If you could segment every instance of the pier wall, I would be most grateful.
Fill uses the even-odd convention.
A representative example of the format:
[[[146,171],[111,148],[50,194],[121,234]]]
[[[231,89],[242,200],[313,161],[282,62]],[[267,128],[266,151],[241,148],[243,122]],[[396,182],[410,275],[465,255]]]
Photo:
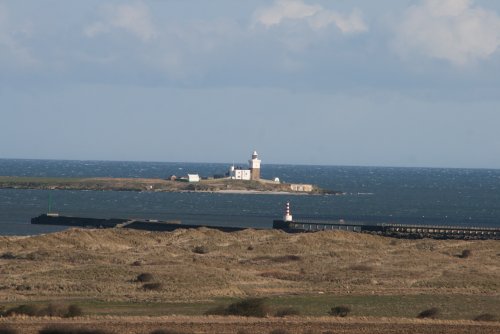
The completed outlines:
[[[330,230],[342,230],[363,233],[367,233],[392,237],[401,238],[410,238],[414,239],[419,238],[450,239],[491,239],[500,240],[500,228],[472,227],[443,226],[427,225],[384,224],[370,224],[342,222],[300,221],[286,222],[282,220],[275,220],[273,223],[273,228],[282,230],[293,233],[325,231]]]

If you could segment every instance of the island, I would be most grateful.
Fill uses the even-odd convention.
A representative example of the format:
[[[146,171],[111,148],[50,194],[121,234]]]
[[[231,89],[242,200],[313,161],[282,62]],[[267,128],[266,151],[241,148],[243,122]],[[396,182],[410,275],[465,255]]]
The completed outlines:
[[[341,191],[326,190],[312,184],[292,183],[281,182],[278,176],[271,180],[261,178],[261,162],[255,150],[248,161],[249,166],[245,168],[231,165],[225,174],[202,177],[198,174],[192,173],[179,177],[172,175],[165,179],[149,178],[127,178],[105,177],[79,178],[44,177],[32,177],[0,176],[0,189],[12,188],[17,189],[71,190],[116,191],[141,191],[164,192],[208,192],[231,193],[260,194],[314,194],[318,195],[331,194],[340,195]]]
[[[30,177],[0,176],[0,189],[32,189],[55,190],[82,190],[105,191],[133,191],[168,192],[215,192],[226,193],[271,194],[341,194],[341,192],[328,190],[309,184],[301,184],[283,183],[265,180],[239,180],[227,178],[215,179],[203,179],[196,182],[190,182],[182,180],[174,180],[143,178],[60,178]]]

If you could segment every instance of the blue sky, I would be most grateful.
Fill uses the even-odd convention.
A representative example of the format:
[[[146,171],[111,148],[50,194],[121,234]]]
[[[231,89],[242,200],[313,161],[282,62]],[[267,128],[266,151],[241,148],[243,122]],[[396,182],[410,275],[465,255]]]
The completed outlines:
[[[377,1],[313,0],[241,1],[227,0],[164,0],[136,1],[0,0],[0,158],[123,160],[213,162],[245,161],[255,148],[265,163],[500,168],[500,2],[492,0],[381,0]]]

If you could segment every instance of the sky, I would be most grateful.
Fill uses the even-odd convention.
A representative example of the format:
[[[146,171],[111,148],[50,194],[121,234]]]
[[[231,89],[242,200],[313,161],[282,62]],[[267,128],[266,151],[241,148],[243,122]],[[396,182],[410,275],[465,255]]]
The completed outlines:
[[[421,167],[500,168],[500,2],[496,0],[273,0],[236,1],[232,0],[84,0],[0,0],[0,158],[209,162],[244,162],[256,149],[264,163]]]

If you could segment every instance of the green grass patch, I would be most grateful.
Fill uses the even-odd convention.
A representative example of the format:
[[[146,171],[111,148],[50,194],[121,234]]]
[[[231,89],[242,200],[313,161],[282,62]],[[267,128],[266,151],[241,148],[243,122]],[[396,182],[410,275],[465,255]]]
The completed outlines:
[[[473,319],[483,313],[492,314],[496,316],[500,315],[500,296],[449,295],[445,296],[423,295],[377,296],[359,296],[311,295],[304,295],[300,296],[272,296],[265,299],[272,315],[277,309],[290,308],[296,310],[300,316],[327,316],[332,307],[342,305],[347,306],[351,309],[350,316],[393,317],[416,318],[420,311],[434,307],[440,310],[439,319]],[[237,298],[216,298],[218,299],[196,302],[163,302],[159,303],[135,302],[115,302],[92,300],[68,300],[60,301],[69,304],[75,304],[82,308],[86,315],[115,315],[126,316],[130,315],[145,316],[176,315],[202,315],[218,306],[223,307],[242,300]],[[11,307],[16,304],[0,304],[0,307]],[[36,303],[48,303],[48,301]]]
[[[485,313],[500,314],[500,296],[449,295],[445,296],[425,295],[415,295],[381,296],[374,295],[366,296],[354,296],[350,295],[346,296],[321,295],[319,296],[286,296],[269,298],[269,305],[272,307],[292,307],[299,310],[301,315],[307,315],[314,316],[327,315],[329,310],[334,306],[345,305],[351,308],[350,316],[396,317],[415,318],[422,310],[434,307],[438,308],[441,312],[439,318],[444,319],[472,319],[481,313]]]
[[[34,177],[20,177],[4,176],[0,176],[0,183],[25,184],[50,184],[71,183],[75,183],[84,181],[86,179],[80,178],[56,178]]]
[[[117,302],[97,301],[93,300],[83,301],[76,303],[79,305],[85,310],[87,315],[111,315],[130,316],[134,315],[139,316],[183,315],[202,315],[215,306],[221,304],[229,304],[235,300],[227,298],[228,299],[218,299],[215,301],[204,301],[192,303],[180,302],[163,302],[159,303],[137,302]]]

